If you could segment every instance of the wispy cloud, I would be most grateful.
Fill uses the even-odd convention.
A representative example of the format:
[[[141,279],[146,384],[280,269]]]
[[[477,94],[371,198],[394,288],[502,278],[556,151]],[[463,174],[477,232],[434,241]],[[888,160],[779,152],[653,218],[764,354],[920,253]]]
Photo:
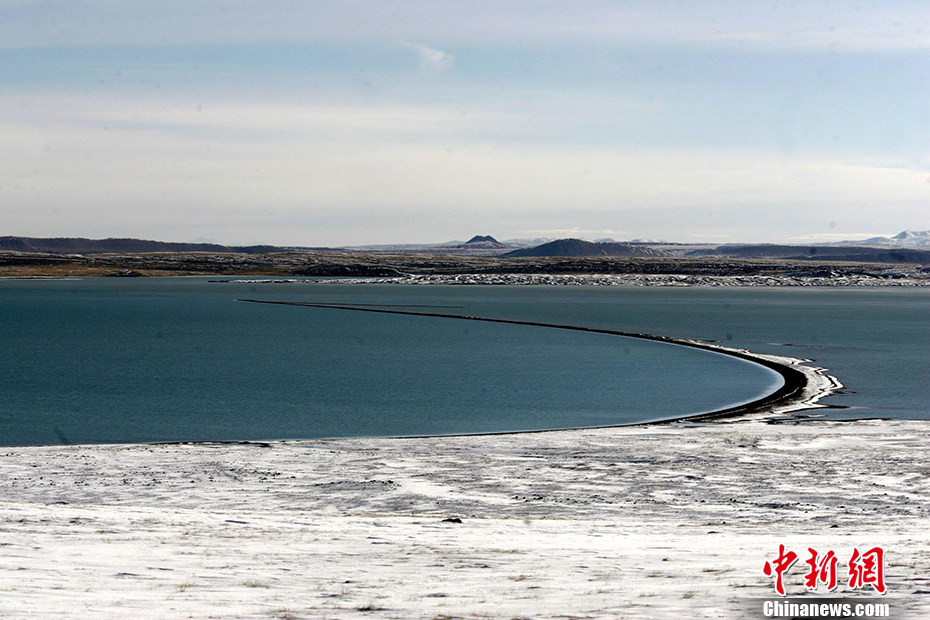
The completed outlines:
[[[406,41],[400,41],[401,46],[412,50],[417,54],[421,69],[429,73],[438,73],[446,71],[452,68],[455,56],[447,52],[420,44]]]

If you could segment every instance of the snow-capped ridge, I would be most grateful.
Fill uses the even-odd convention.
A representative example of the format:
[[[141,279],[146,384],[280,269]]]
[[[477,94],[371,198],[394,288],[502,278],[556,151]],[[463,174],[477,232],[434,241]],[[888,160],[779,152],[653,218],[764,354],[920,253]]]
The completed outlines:
[[[847,243],[872,244],[881,245],[891,245],[899,247],[930,247],[930,230],[918,231],[905,230],[891,237],[880,236],[874,237],[858,242],[843,242]]]

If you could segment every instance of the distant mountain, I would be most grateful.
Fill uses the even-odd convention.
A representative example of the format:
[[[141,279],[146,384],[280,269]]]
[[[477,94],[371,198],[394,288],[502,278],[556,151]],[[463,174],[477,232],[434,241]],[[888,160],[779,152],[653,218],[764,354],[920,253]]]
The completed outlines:
[[[841,243],[845,244],[880,245],[891,245],[899,247],[930,248],[930,231],[903,231],[892,237],[873,237],[860,242],[852,241],[845,241]]]
[[[555,240],[532,248],[522,248],[502,255],[506,257],[588,257],[605,256],[628,257],[656,257],[665,256],[664,252],[645,246],[614,242],[592,242],[574,238]]]
[[[10,236],[0,237],[0,251],[61,255],[72,254],[222,253],[260,254],[320,250],[379,254],[480,257],[595,257],[660,258],[681,256],[747,259],[779,259],[884,263],[930,264],[930,231],[904,231],[892,237],[875,237],[866,241],[813,245],[737,244],[707,246],[646,242],[589,241],[575,238],[560,239],[522,246],[512,240],[504,244],[491,235],[475,235],[466,242],[458,241],[428,245],[392,245],[334,249],[261,245],[251,246],[229,246],[212,243],[182,243],[123,238],[114,238],[97,240],[84,238],[37,238]]]
[[[883,248],[863,246],[827,245],[795,246],[768,244],[759,245],[722,245],[715,248],[703,249],[688,252],[685,256],[696,257],[758,258],[772,258],[805,260],[881,263],[930,263],[930,250],[922,250],[914,248],[898,247]]]
[[[208,243],[185,243],[165,242],[125,238],[115,238],[96,240],[81,238],[37,238],[6,236],[0,238],[0,250],[36,253],[71,254],[138,253],[179,252],[239,253],[258,254],[285,251],[285,249],[272,246],[256,246],[234,247]]]
[[[499,256],[516,247],[511,245],[502,243],[490,235],[476,235],[464,243],[456,242],[447,243],[433,249],[438,253],[453,255],[468,256]]]
[[[472,253],[476,251],[489,251],[493,254],[500,254],[514,247],[500,242],[490,235],[480,236],[482,235],[476,235],[466,242],[460,245],[452,244],[447,245],[446,248],[457,248]]]
[[[476,235],[469,240],[465,243],[466,245],[485,244],[491,244],[499,246],[503,245],[492,236],[488,235],[486,236]]]

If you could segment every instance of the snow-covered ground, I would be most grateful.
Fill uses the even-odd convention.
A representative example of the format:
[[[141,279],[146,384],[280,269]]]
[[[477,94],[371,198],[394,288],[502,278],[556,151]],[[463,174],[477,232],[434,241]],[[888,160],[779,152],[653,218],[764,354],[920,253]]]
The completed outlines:
[[[771,424],[756,420],[487,436],[254,443],[0,448],[0,618],[355,618],[727,618],[762,617],[760,598],[774,598],[773,581],[761,571],[783,544],[800,556],[785,578],[789,596],[802,594],[808,547],[840,557],[837,596],[874,595],[871,585],[855,592],[846,585],[846,562],[852,551],[882,546],[891,617],[930,617],[930,423],[918,421],[808,422]]]

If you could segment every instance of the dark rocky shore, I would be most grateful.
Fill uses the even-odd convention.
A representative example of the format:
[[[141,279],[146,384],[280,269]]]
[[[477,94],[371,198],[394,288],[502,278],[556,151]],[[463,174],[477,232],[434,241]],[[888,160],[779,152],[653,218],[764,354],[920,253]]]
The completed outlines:
[[[706,257],[702,258],[594,257],[482,257],[322,251],[261,253],[172,252],[121,254],[58,254],[0,251],[0,276],[11,277],[215,275],[220,276],[287,277],[397,278],[412,283],[471,283],[478,284],[565,283],[554,280],[535,282],[527,276],[542,276],[564,278],[568,276],[605,277],[604,281],[579,281],[570,283],[635,284],[658,278],[685,284],[707,284],[700,279],[739,278],[804,281],[859,285],[872,283],[930,284],[930,265],[914,264]],[[733,281],[729,285],[753,285],[752,281]],[[472,280],[451,279],[464,275]]]

